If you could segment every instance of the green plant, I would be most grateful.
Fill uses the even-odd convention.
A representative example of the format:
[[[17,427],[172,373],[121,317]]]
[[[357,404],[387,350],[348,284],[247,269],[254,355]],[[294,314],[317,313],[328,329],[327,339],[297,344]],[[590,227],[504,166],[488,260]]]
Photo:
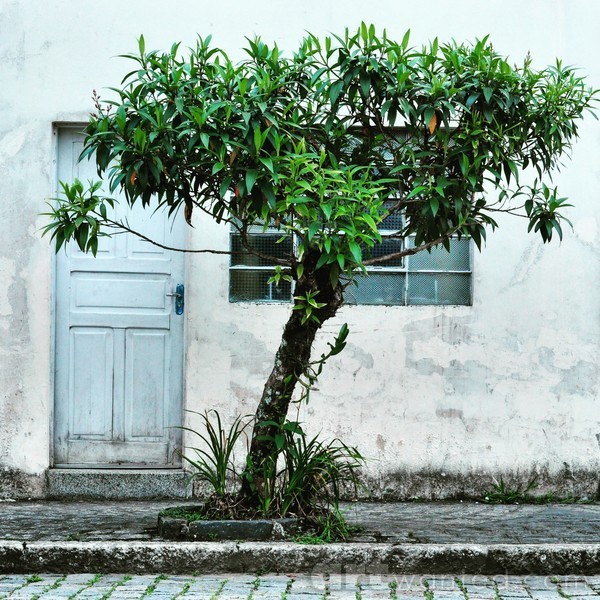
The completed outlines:
[[[285,421],[277,426],[273,442],[274,452],[266,458],[261,466],[263,487],[259,490],[255,488],[253,478],[254,468],[247,469],[245,476],[249,480],[252,490],[261,500],[265,515],[270,511],[284,516],[290,513],[303,517],[307,517],[319,514],[322,509],[332,507],[337,509],[341,488],[350,485],[356,489],[358,482],[358,471],[364,462],[362,455],[355,449],[336,439],[325,443],[316,436],[308,438],[300,423],[295,421]],[[259,429],[273,428],[274,424],[269,421],[260,425]]]
[[[288,595],[291,591],[294,580],[289,578],[286,584],[286,589],[281,593],[280,600],[286,600],[288,599]]]
[[[392,581],[390,582],[389,582],[388,586],[390,590],[390,596],[391,600],[396,600],[397,598],[397,592],[398,584],[396,581]]]
[[[556,498],[556,500],[552,500],[564,504],[594,504],[596,500],[592,496],[592,498],[585,497],[575,496],[571,494],[568,494],[564,497],[560,498]]]
[[[492,588],[494,591],[494,600],[502,600],[502,598],[498,584],[497,580],[491,579],[492,584]]]
[[[79,594],[93,586],[104,576],[98,572],[88,581],[84,587],[70,595],[67,600],[74,600]]]
[[[209,484],[211,490],[209,500],[203,507],[176,507],[163,510],[161,516],[182,517],[190,521],[211,518],[247,518],[259,514],[264,517],[277,517],[296,516],[302,518],[323,542],[348,538],[349,531],[338,508],[341,491],[349,486],[356,490],[358,484],[359,470],[365,460],[358,451],[336,439],[328,442],[321,441],[318,436],[308,437],[298,421],[285,421],[279,425],[273,441],[274,452],[268,456],[260,466],[262,487],[256,490],[254,478],[257,468],[252,464],[239,474],[236,469],[232,450],[248,423],[243,424],[237,417],[228,432],[224,430],[219,412],[212,411],[212,419],[206,414],[201,415],[204,429],[198,431],[186,428],[206,443],[204,448],[193,448],[199,458],[195,460],[185,457],[194,470],[191,476]],[[240,496],[228,491],[228,486],[234,486],[242,478],[248,481],[258,502],[250,509]]]
[[[175,596],[174,595],[172,600],[176,600],[176,599],[186,595],[189,590],[191,586],[191,582],[186,582],[182,589]]]
[[[222,592],[229,580],[225,578],[220,584],[217,590],[214,592],[210,598],[210,600],[217,600],[220,596]]]
[[[62,584],[66,578],[66,574],[57,579],[51,584],[47,586],[37,594],[33,595],[30,600],[38,600],[44,595],[51,591],[59,588]]]
[[[537,488],[537,475],[531,478],[523,487],[519,485],[514,488],[509,487],[500,476],[500,481],[494,480],[492,489],[484,492],[484,502],[494,504],[507,504],[530,503],[535,502],[536,498],[530,492]],[[543,496],[539,503],[547,501]]]
[[[569,494],[565,496],[561,496],[555,492],[551,491],[541,494],[530,493],[538,487],[536,474],[525,484],[512,487],[505,483],[501,476],[499,483],[496,479],[493,479],[493,487],[489,490],[484,492],[482,500],[487,503],[494,504],[543,504],[556,503],[571,504],[575,503],[580,504],[587,504],[594,503],[594,498],[590,499],[586,497],[580,497]]]
[[[275,503],[276,509],[280,514],[285,515],[291,512],[303,516],[309,516],[323,506],[337,507],[342,486],[358,487],[358,471],[365,461],[357,450],[336,439],[326,443],[320,440],[317,435],[309,439],[298,421],[286,421],[278,425],[273,441],[274,452],[264,464],[270,471],[264,479],[272,483],[262,491],[271,494],[270,503]],[[270,421],[260,425],[259,429],[275,426]],[[282,465],[281,471],[277,471],[278,464]],[[251,477],[251,470],[245,476]]]
[[[341,512],[336,508],[332,508],[323,514],[317,514],[308,519],[311,528],[306,532],[293,538],[298,543],[312,545],[323,544],[342,541],[347,541],[354,530],[349,526]]]
[[[213,410],[203,413],[189,412],[200,416],[202,420],[203,430],[198,430],[187,427],[180,427],[200,438],[204,445],[200,447],[193,446],[189,448],[196,454],[195,459],[183,453],[181,457],[193,467],[192,478],[208,484],[216,497],[221,501],[225,501],[229,493],[228,487],[232,478],[237,476],[233,454],[236,445],[249,423],[244,423],[242,417],[235,418],[228,431],[223,427],[220,414]],[[212,412],[213,421],[210,416]]]
[[[286,421],[279,425],[273,441],[274,452],[267,457],[261,466],[261,490],[255,489],[254,475],[257,469],[253,466],[238,474],[234,463],[233,448],[247,425],[237,417],[228,432],[223,427],[218,411],[211,411],[214,415],[201,414],[203,428],[199,432],[186,427],[205,443],[204,448],[193,448],[199,459],[193,460],[185,456],[188,463],[193,467],[192,478],[197,478],[210,485],[210,501],[203,507],[170,508],[161,512],[162,516],[182,517],[190,521],[208,518],[231,518],[252,516],[257,513],[264,517],[282,517],[293,515],[309,520],[312,527],[327,541],[347,538],[349,534],[337,507],[342,488],[358,486],[358,472],[365,460],[358,451],[336,439],[328,442],[321,441],[318,436],[308,437],[299,422]],[[248,509],[240,497],[228,491],[228,486],[242,478],[248,480],[258,501],[254,509]]]
[[[251,590],[249,595],[248,596],[247,600],[251,600],[254,598],[254,594],[259,588],[261,583],[260,574],[257,573],[256,578],[253,580]]]

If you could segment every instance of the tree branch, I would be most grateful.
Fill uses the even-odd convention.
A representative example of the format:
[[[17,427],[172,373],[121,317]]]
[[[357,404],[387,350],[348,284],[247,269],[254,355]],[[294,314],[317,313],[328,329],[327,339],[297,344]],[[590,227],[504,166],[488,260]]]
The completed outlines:
[[[408,248],[402,251],[385,255],[383,256],[370,259],[363,261],[363,265],[367,266],[372,265],[376,265],[386,261],[401,258],[407,256],[413,255],[421,251],[430,249],[442,243],[447,239],[448,239],[458,231],[459,227],[455,227],[446,234],[428,243],[412,248]]]
[[[171,251],[187,253],[206,253],[231,255],[233,252],[210,249],[189,249],[179,248],[162,244],[133,229],[121,222],[110,220],[112,219],[103,219],[103,222],[106,227],[123,230],[120,232],[125,232],[130,233],[143,240],[157,247]]]

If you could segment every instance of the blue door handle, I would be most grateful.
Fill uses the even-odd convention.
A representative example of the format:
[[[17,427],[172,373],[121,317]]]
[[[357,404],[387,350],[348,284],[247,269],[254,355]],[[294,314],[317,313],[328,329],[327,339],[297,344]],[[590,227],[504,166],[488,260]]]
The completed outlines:
[[[181,283],[177,284],[175,292],[168,293],[165,295],[175,298],[175,313],[178,315],[182,315],[184,310],[184,298],[185,294],[184,285]]]

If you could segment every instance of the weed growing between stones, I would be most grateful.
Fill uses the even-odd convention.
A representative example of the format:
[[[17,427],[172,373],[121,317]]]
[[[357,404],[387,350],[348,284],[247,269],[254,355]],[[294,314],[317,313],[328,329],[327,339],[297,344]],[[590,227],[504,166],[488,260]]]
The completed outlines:
[[[93,576],[87,583],[84,588],[75,592],[69,596],[67,600],[73,600],[80,594],[86,590],[94,586],[104,575],[99,573]]]
[[[465,600],[469,600],[469,596],[468,591],[463,581],[457,577],[454,580],[457,586],[463,595],[464,599]]]
[[[211,597],[210,600],[217,600],[228,582],[227,578],[221,582],[221,583],[219,587],[214,593]]]
[[[108,600],[112,595],[117,588],[126,584],[132,577],[129,575],[125,575],[123,578],[114,583],[108,591],[98,599],[101,600]]]
[[[501,476],[499,481],[493,478],[493,484],[491,489],[484,492],[482,501],[489,504],[522,504],[577,503],[585,504],[589,503],[593,503],[594,500],[586,498],[580,498],[570,495],[562,497],[553,492],[537,495],[532,493],[538,486],[537,480],[539,476],[535,475],[524,485],[518,485],[512,487],[504,481]]]
[[[167,576],[163,574],[159,574],[154,580],[145,590],[140,598],[145,598],[151,595],[155,590],[157,585],[163,580],[167,578]]]
[[[63,576],[54,581],[51,585],[47,586],[38,594],[32,596],[31,600],[37,600],[47,593],[60,587],[65,579],[66,579],[66,575]]]
[[[432,589],[431,589],[428,581],[427,580],[423,580],[423,584],[425,588],[424,593],[425,600],[434,600],[434,593]]]

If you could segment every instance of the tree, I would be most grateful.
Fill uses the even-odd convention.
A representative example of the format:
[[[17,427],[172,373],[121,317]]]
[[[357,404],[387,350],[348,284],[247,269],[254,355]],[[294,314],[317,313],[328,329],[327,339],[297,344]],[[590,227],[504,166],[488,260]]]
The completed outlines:
[[[247,59],[234,64],[224,51],[210,46],[210,36],[184,52],[177,43],[167,52],[147,51],[141,36],[137,53],[125,56],[135,64],[109,102],[103,102],[95,95],[96,113],[90,117],[82,159],[94,155],[100,177],[108,180],[111,194],[120,189],[129,204],[141,202],[144,207],[166,206],[173,218],[185,218],[190,225],[194,211],[200,211],[238,231],[244,251],[276,264],[275,283],[286,280],[294,283],[294,301],[276,356],[257,408],[247,470],[257,487],[246,484],[242,492],[249,502],[261,485],[260,467],[271,453],[278,425],[284,421],[298,382],[308,391],[329,356],[342,351],[348,331],[344,325],[327,354],[311,362],[311,348],[317,332],[341,307],[345,291],[368,266],[442,246],[449,249],[453,239],[469,236],[480,249],[488,228],[495,229],[497,212],[518,215],[546,242],[562,234],[560,209],[570,205],[547,182],[578,134],[578,122],[596,99],[576,70],[561,63],[536,72],[527,57],[521,66],[511,66],[485,38],[472,45],[434,42],[419,50],[409,46],[409,33],[398,43],[363,23],[357,32],[321,39],[309,34],[290,58],[258,39],[248,40]],[[102,195],[100,181],[86,186],[77,181],[63,184],[64,196],[52,207],[50,231],[58,249],[73,238],[82,250],[96,252],[99,235],[118,229],[131,231],[126,223],[114,221],[109,210],[116,200]],[[282,238],[293,235],[298,242],[286,258],[265,255],[250,242],[249,229],[258,226],[279,228]],[[402,225],[390,238],[415,237],[415,248],[399,245],[393,253],[372,252],[383,241],[377,225],[390,215],[400,214]]]

